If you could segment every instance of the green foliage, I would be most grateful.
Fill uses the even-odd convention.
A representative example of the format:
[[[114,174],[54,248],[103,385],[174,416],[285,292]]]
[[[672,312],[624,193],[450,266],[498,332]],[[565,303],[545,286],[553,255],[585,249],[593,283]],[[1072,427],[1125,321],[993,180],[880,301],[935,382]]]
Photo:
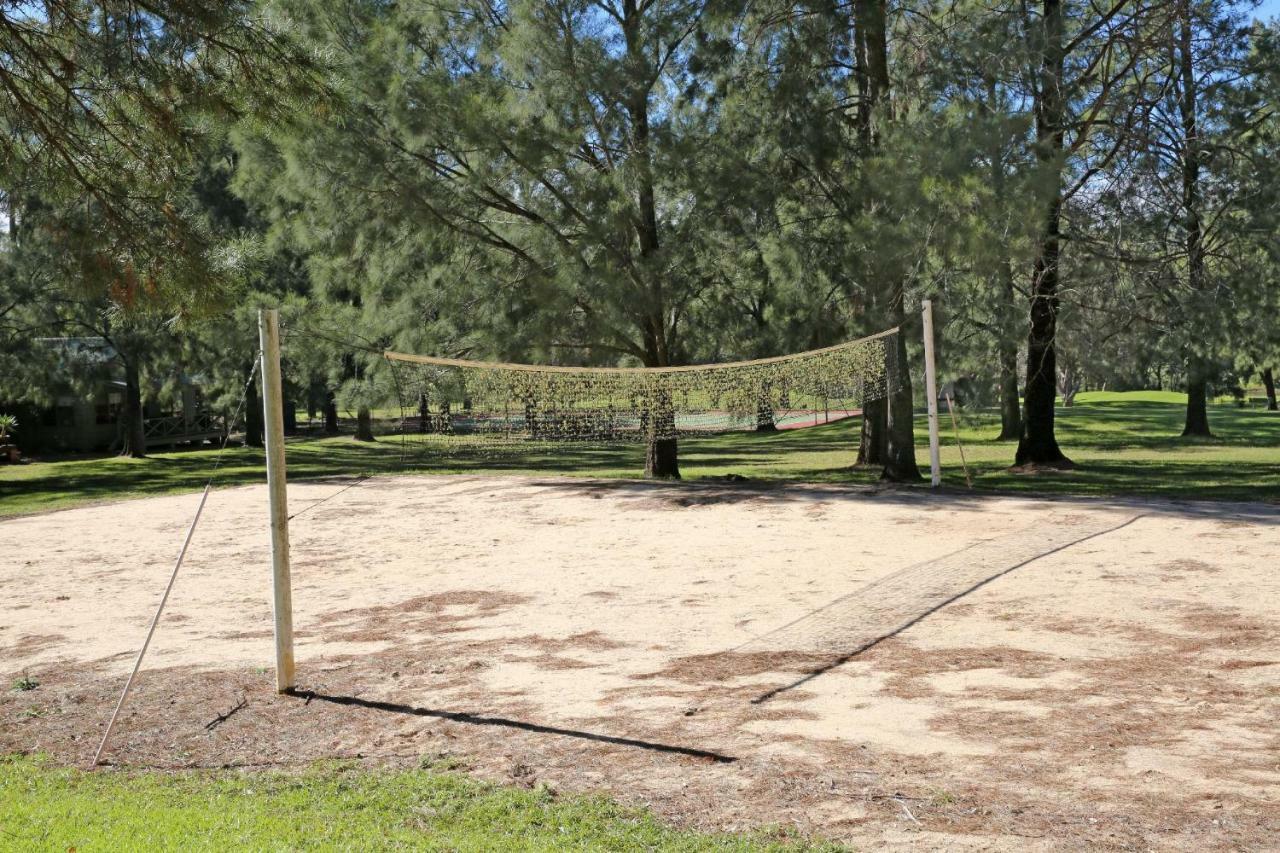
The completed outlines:
[[[0,201],[12,233],[22,236],[39,228],[57,247],[50,272],[123,306],[161,300],[186,311],[212,302],[235,263],[234,254],[204,227],[202,212],[186,190],[206,151],[208,141],[225,123],[245,114],[278,115],[282,107],[312,91],[312,58],[261,16],[252,0],[211,3],[173,0],[139,3],[128,0],[45,0],[37,3],[6,3],[0,15],[0,50],[5,66],[0,106]]]
[[[762,851],[839,849],[831,845],[793,840],[779,841],[762,832],[754,835],[702,834],[666,828],[645,811],[623,807],[601,797],[564,796],[546,787],[505,788],[473,781],[459,774],[430,771],[362,769],[350,764],[326,763],[298,772],[206,772],[82,771],[56,767],[37,758],[0,758],[0,811],[6,816],[0,837],[19,840],[24,849],[98,851],[126,849],[180,850],[358,850],[407,849],[457,851],[513,849],[536,851],[589,850]]]
[[[21,676],[13,681],[12,688],[14,691],[25,692],[33,690],[39,687],[40,682],[29,674],[25,673]]]
[[[368,412],[396,398],[381,350],[569,365],[663,365],[763,357],[833,344],[904,321],[916,363],[915,298],[935,297],[943,379],[963,381],[972,400],[1016,402],[1030,290],[1052,200],[1062,201],[1057,381],[1061,387],[1182,387],[1193,360],[1219,391],[1280,360],[1280,209],[1276,94],[1280,89],[1280,39],[1275,25],[1248,24],[1245,3],[1063,4],[1068,51],[1055,71],[1041,5],[959,0],[930,4],[573,0],[415,4],[338,0],[220,3],[51,0],[5,8],[0,43],[14,85],[0,91],[0,206],[9,226],[0,236],[0,402],[40,406],[101,381],[102,370],[70,371],[41,337],[108,337],[147,401],[171,399],[178,375],[196,375],[216,409],[233,410],[256,350],[256,308],[279,304],[284,315],[287,392],[295,403]],[[1197,166],[1203,268],[1193,281],[1185,166]],[[1175,37],[1189,21],[1189,89]],[[1063,115],[1050,122],[1043,94],[1061,90]],[[1184,125],[1188,92],[1196,130]]]

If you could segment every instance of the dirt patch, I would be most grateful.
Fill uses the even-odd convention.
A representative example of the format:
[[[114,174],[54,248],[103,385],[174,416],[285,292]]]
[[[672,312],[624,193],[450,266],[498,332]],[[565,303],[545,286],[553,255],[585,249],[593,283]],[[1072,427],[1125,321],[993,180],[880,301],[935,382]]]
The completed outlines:
[[[317,621],[327,626],[332,638],[348,642],[378,642],[423,633],[435,635],[468,631],[477,620],[485,619],[529,601],[530,597],[498,591],[460,589],[435,594],[416,596],[394,604],[331,611],[320,614]]]
[[[1224,662],[1220,667],[1225,670],[1237,670],[1280,665],[1280,661],[1264,660],[1247,660],[1234,659]]]
[[[614,641],[601,631],[594,630],[559,638],[536,635],[517,637],[508,641],[509,645],[515,645],[538,649],[548,652],[561,652],[575,650],[607,651],[626,647],[624,644]]]
[[[688,656],[677,658],[658,671],[634,675],[635,680],[643,680],[661,678],[699,684],[753,676],[768,673],[809,673],[832,663],[834,658],[830,656],[795,652],[720,652],[711,654]]]
[[[28,634],[24,633],[18,636],[3,646],[5,654],[15,659],[58,648],[67,638],[62,634]]]
[[[463,589],[413,597],[395,604],[353,609],[335,610],[320,614],[317,621],[329,624],[338,622],[365,621],[377,621],[385,623],[389,617],[398,615],[439,614],[447,608],[464,608],[473,616],[489,615],[524,602],[527,598],[502,592]]]

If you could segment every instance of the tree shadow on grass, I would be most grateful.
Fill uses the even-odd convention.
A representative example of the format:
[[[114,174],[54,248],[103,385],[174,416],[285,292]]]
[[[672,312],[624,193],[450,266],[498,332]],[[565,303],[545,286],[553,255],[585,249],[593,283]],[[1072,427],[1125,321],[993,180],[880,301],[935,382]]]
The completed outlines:
[[[1034,474],[1016,474],[999,465],[970,464],[976,489],[1013,494],[1096,497],[1111,498],[1125,496],[1190,501],[1198,500],[1275,503],[1280,502],[1280,465],[1252,465],[1229,461],[1165,462],[1146,460],[1106,460],[1091,458],[1075,470],[1063,472],[1047,471]]]
[[[1011,474],[1013,443],[994,440],[998,417],[985,413],[967,416],[961,433],[978,490],[1041,495],[1134,496],[1243,501],[1280,501],[1280,450],[1274,466],[1217,457],[1227,448],[1258,448],[1280,447],[1280,416],[1260,410],[1214,407],[1211,417],[1220,438],[1208,441],[1180,439],[1182,408],[1174,403],[1098,402],[1059,410],[1060,440],[1068,454],[1086,455],[1080,471],[1031,475]],[[534,445],[517,443],[498,445],[456,437],[393,434],[372,443],[354,442],[349,436],[290,438],[286,452],[291,483],[395,474],[562,474],[591,477],[637,478],[642,476],[644,448],[637,444],[604,446],[587,444]],[[852,420],[772,433],[738,432],[682,438],[680,443],[681,465],[687,480],[743,475],[753,479],[863,486],[876,484],[878,470],[851,468],[857,450],[858,420]],[[4,472],[0,480],[0,516],[39,512],[70,505],[201,489],[212,469],[217,450],[184,450],[135,460],[112,457],[69,459]],[[225,450],[214,484],[219,487],[265,483],[262,450],[234,446]],[[1169,462],[1123,458],[1126,451],[1167,452]],[[961,470],[948,459],[943,478],[952,483],[961,482]],[[953,444],[950,433],[943,431],[944,448]],[[917,436],[925,435],[923,418]],[[1098,460],[1097,453],[1115,456]]]
[[[1056,431],[1059,442],[1070,457],[1072,448],[1103,451],[1138,450],[1158,450],[1181,451],[1193,446],[1218,447],[1280,447],[1280,417],[1261,409],[1215,406],[1210,409],[1210,422],[1214,438],[1185,438],[1181,436],[1186,408],[1178,404],[1149,402],[1105,401],[1058,408],[1056,415]],[[965,441],[971,444],[1012,445],[1013,442],[995,440],[994,434],[999,430],[999,414],[984,412],[964,418]]]

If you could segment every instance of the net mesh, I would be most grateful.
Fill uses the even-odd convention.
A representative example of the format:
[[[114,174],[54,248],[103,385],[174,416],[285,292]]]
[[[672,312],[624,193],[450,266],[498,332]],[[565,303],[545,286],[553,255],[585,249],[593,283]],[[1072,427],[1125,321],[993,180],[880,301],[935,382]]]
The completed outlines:
[[[386,352],[400,397],[402,432],[517,442],[581,442],[606,444],[650,441],[743,429],[796,428],[853,416],[866,401],[885,397],[895,389],[899,372],[896,328],[873,336],[818,350],[767,359],[669,368],[601,368],[493,363]]]

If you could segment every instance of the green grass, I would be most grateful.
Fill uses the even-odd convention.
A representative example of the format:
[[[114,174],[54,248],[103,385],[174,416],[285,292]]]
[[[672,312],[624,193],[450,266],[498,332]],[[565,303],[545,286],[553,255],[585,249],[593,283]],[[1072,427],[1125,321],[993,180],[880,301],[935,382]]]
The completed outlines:
[[[1186,403],[1186,395],[1181,392],[1158,390],[1117,392],[1111,391],[1095,391],[1079,393],[1076,397],[1076,404],[1117,403],[1154,403],[1167,404],[1179,407],[1184,407]]]
[[[1058,409],[1058,436],[1063,449],[1081,468],[1074,472],[1028,475],[1009,472],[1015,444],[993,440],[999,430],[993,413],[967,414],[962,417],[961,437],[976,489],[1050,494],[1131,495],[1240,500],[1280,500],[1280,415],[1257,408],[1212,405],[1210,419],[1217,437],[1207,440],[1180,439],[1185,398],[1172,392],[1096,393],[1079,394],[1076,406]],[[345,437],[291,440],[288,451],[290,477],[294,480],[400,473],[517,473],[617,477],[639,477],[644,461],[640,446],[496,446],[433,436],[410,439],[406,450],[395,436],[368,445]],[[215,450],[158,453],[144,460],[109,457],[43,462],[0,468],[0,517],[63,508],[90,502],[198,490],[208,475]],[[849,471],[856,446],[856,422],[851,420],[819,427],[771,434],[733,433],[681,441],[681,469],[687,480],[736,474],[753,479],[854,483],[873,482],[875,470]],[[234,447],[225,453],[217,481],[221,485],[262,482],[264,476],[261,450]],[[944,479],[949,485],[965,487],[950,420],[942,413]],[[928,462],[923,418],[917,428],[918,458],[923,468]]]
[[[547,788],[507,788],[474,781],[460,774],[421,770],[369,770],[331,763],[300,772],[231,772],[85,771],[56,767],[37,758],[0,758],[0,850],[66,851],[167,850],[375,850],[398,849],[464,851],[654,850],[725,851],[816,849],[789,834],[709,835],[671,829],[643,811],[626,808],[599,797],[559,796]]]
[[[1185,499],[1280,501],[1280,414],[1259,408],[1239,408],[1232,404],[1211,405],[1210,422],[1215,435],[1212,439],[1181,439],[1186,396],[1170,392],[1096,392],[1078,395],[1075,406],[1057,410],[1057,436],[1063,450],[1080,468],[1063,473],[1015,474],[1008,470],[1015,443],[993,441],[994,418],[965,418],[960,432],[976,488],[1007,491],[1105,496],[1152,496]],[[953,483],[959,462],[948,420],[944,418],[944,473]]]

